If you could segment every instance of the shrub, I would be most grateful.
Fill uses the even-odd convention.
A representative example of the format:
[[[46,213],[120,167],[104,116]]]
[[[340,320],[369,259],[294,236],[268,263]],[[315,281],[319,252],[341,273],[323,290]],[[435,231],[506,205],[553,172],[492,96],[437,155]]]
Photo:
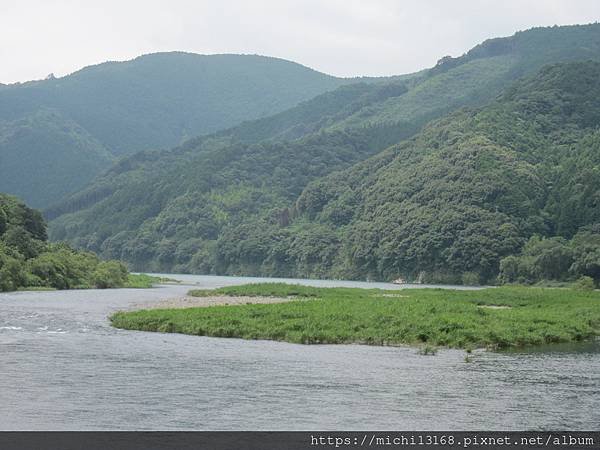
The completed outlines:
[[[588,276],[582,276],[575,282],[574,286],[576,289],[583,290],[594,290],[595,286],[593,278],[592,278]]]
[[[72,287],[72,281],[69,277],[67,272],[68,270],[65,259],[60,257],[60,255],[52,253],[44,253],[29,261],[29,269],[30,273],[41,280],[44,280],[43,285],[48,287],[52,287],[58,289],[68,289]]]
[[[480,285],[480,275],[474,272],[466,272],[462,274],[461,280],[463,285],[472,286],[476,286]]]
[[[25,272],[20,261],[17,259],[0,252],[0,291],[14,290],[23,285],[25,278]]]
[[[128,272],[125,266],[121,263],[117,261],[106,261],[104,262],[100,262],[93,273],[92,279],[94,286],[101,289],[122,287],[127,282]]]

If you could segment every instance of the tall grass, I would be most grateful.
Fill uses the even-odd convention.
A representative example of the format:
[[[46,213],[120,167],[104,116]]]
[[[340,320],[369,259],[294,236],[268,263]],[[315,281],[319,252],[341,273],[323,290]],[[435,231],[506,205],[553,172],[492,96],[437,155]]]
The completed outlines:
[[[124,286],[126,288],[150,288],[157,284],[164,283],[172,283],[178,281],[167,278],[163,278],[149,275],[145,274],[134,274],[130,273]]]
[[[359,343],[375,345],[398,345],[443,346],[468,349],[476,347],[503,348],[507,347],[584,340],[600,334],[600,293],[561,289],[508,287],[471,291],[458,291],[435,289],[416,289],[397,291],[388,291],[342,288],[319,288],[277,284],[257,284],[222,288],[213,292],[218,295],[276,296],[281,297],[296,296],[304,300],[275,304],[261,304],[164,310],[148,310],[117,313],[111,317],[112,324],[119,328],[148,331],[175,332],[196,335],[275,340],[307,344],[332,343]],[[489,308],[499,305],[506,308]]]

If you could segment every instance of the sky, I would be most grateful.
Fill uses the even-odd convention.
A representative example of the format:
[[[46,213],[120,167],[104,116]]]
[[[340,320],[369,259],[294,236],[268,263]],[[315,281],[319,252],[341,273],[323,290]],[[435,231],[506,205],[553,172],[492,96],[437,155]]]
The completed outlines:
[[[290,0],[101,0],[0,0],[0,84],[44,78],[51,73],[60,77],[89,65],[111,60],[127,60],[143,54],[175,50],[206,54],[223,53],[259,54],[284,58],[336,76],[372,76],[410,73],[433,65],[444,55],[459,56],[487,38],[512,35],[517,31],[533,27],[595,22],[600,20],[600,0]]]

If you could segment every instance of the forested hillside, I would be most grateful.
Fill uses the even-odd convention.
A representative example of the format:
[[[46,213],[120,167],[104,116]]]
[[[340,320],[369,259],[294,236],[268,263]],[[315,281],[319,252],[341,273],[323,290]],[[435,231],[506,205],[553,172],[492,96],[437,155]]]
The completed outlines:
[[[45,212],[50,219],[63,216],[54,223],[57,239],[70,238],[72,232],[98,234],[99,227],[86,219],[97,214],[100,218],[119,217],[117,221],[100,219],[103,237],[127,229],[136,230],[148,219],[159,213],[163,207],[183,193],[211,193],[215,210],[226,208],[221,197],[239,197],[239,203],[257,212],[261,207],[248,197],[250,188],[260,188],[265,194],[264,204],[274,201],[278,204],[283,204],[298,195],[310,180],[363,159],[397,140],[395,128],[382,129],[374,128],[340,131],[327,129],[328,125],[348,116],[368,103],[404,94],[407,89],[402,79],[384,83],[360,83],[342,87],[332,92],[326,93],[289,110],[268,118],[245,123],[226,131],[188,141],[183,145],[166,152],[146,151],[122,160],[87,188]],[[193,201],[203,208],[205,199],[194,195]],[[75,219],[72,213],[79,212],[83,220]],[[227,222],[223,214],[218,229]],[[64,222],[68,229],[62,229],[58,223]],[[410,136],[400,127],[399,132]],[[218,193],[219,188],[230,192]],[[79,242],[81,246],[95,245]]]
[[[463,276],[479,282],[495,278],[501,257],[519,252],[531,234],[572,236],[580,227],[597,219],[591,211],[570,225],[555,218],[576,196],[568,197],[568,188],[549,191],[546,183],[555,182],[551,161],[594,169],[593,160],[574,158],[585,153],[595,138],[589,120],[577,121],[561,109],[564,102],[586,117],[594,117],[594,98],[571,92],[552,75],[568,71],[570,77],[582,70],[592,78],[576,79],[591,90],[597,66],[558,66],[517,84],[485,110],[463,110],[435,123],[407,142],[428,121],[461,106],[486,104],[518,76],[531,74],[545,63],[585,58],[600,59],[600,25],[534,29],[506,38],[487,41],[460,58],[443,58],[434,69],[391,81],[344,87],[272,117],[246,123],[228,131],[194,140],[168,152],[145,152],[126,159],[80,193],[48,211],[52,237],[125,260],[145,270],[385,279],[402,276],[455,281]],[[568,144],[574,159],[565,160],[559,150]],[[402,143],[374,156],[398,141]]]
[[[422,124],[433,118],[465,105],[481,105],[491,100],[511,82],[523,76],[533,73],[545,64],[593,59],[600,60],[600,24],[536,28],[519,32],[510,37],[489,39],[457,58],[447,56],[440,58],[437,64],[422,77],[405,96],[382,102],[359,111],[337,124],[335,128],[343,128],[368,124],[380,126],[399,123],[412,124]]]
[[[109,62],[87,67],[68,76],[12,85],[0,92],[0,119],[13,120],[26,113],[32,113],[43,107],[55,109],[65,116],[75,121],[116,155],[152,148],[171,147],[187,138],[229,127],[242,121],[266,116],[283,110],[350,81],[329,76],[292,62],[280,59],[251,55],[200,55],[188,53],[172,52],[145,55],[127,62]]]
[[[64,77],[4,86],[0,89],[0,190],[22,196],[28,203],[40,207],[47,207],[80,188],[105,169],[114,157],[142,150],[172,147],[191,137],[223,129],[244,121],[274,114],[353,80],[331,77],[295,63],[275,58],[246,55],[217,55],[207,56],[174,52],[146,55],[127,62],[109,62],[89,67]]]
[[[114,161],[113,155],[100,143],[74,122],[66,119],[54,110],[41,110],[11,122],[0,122],[0,189],[29,200],[32,207],[46,207],[66,195],[82,188],[100,171],[109,167]]]
[[[128,272],[125,266],[117,261],[100,261],[95,254],[74,250],[65,244],[52,244],[47,242],[46,224],[40,212],[28,207],[15,197],[0,193],[0,291],[15,290],[22,287],[66,289],[95,287],[102,288],[123,286],[128,279]]]
[[[491,282],[498,274],[502,257],[519,253],[531,235],[560,236],[559,245],[579,233],[598,233],[598,228],[588,228],[600,221],[600,64],[592,62],[547,66],[536,76],[517,83],[495,102],[481,110],[462,110],[432,124],[416,137],[391,148],[367,161],[313,183],[303,192],[296,203],[296,219],[288,228],[266,231],[264,226],[251,238],[265,242],[261,263],[279,257],[275,266],[290,265],[289,271],[301,275],[316,274],[356,278],[362,275],[380,280],[400,276],[416,280],[421,274],[424,280],[454,282]],[[590,248],[585,251],[576,245],[564,251],[582,251],[581,258],[590,258],[588,269],[573,274],[600,277],[600,247],[589,237]],[[219,247],[220,262],[233,266],[243,261],[237,247]],[[548,278],[566,278],[571,265],[565,257],[562,263],[567,265]],[[548,241],[545,246],[559,252],[561,247]],[[524,274],[506,274],[511,282]],[[223,241],[234,243],[235,231]],[[585,242],[581,234],[576,236],[574,244]],[[298,250],[278,255],[281,248]],[[536,281],[536,275],[525,274],[525,279]],[[283,232],[286,241],[282,247],[280,237]],[[537,251],[524,253],[535,257]]]

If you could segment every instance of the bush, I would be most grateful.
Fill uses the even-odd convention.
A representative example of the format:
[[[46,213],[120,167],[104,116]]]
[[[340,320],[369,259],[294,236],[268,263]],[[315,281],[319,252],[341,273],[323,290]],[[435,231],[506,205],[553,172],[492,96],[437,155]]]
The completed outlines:
[[[466,272],[462,274],[461,280],[463,285],[472,286],[476,286],[480,285],[480,275],[474,272]]]
[[[51,253],[43,253],[29,262],[29,270],[32,275],[43,281],[43,285],[47,287],[52,287],[58,289],[68,289],[72,287],[71,282],[67,274],[67,268],[64,259],[59,257],[59,255]]]
[[[25,281],[23,285],[25,287],[47,287],[46,283],[38,276],[28,272],[25,275]]]
[[[559,282],[588,279],[592,280],[592,284],[600,282],[600,233],[594,228],[588,227],[583,229],[569,241],[559,237],[549,238],[532,237],[524,247],[520,256],[509,256],[500,260],[500,272],[499,279],[501,283],[513,283],[530,284],[543,281]],[[584,285],[589,282],[585,280]]]
[[[25,272],[20,261],[17,259],[2,253],[0,253],[0,291],[16,290],[16,289],[24,284],[25,278]]]
[[[593,278],[592,278],[588,276],[582,276],[575,282],[574,287],[579,290],[594,290],[595,286]]]
[[[127,280],[128,272],[125,266],[121,263],[117,261],[106,261],[98,264],[93,274],[92,278],[94,286],[100,289],[123,287]]]

